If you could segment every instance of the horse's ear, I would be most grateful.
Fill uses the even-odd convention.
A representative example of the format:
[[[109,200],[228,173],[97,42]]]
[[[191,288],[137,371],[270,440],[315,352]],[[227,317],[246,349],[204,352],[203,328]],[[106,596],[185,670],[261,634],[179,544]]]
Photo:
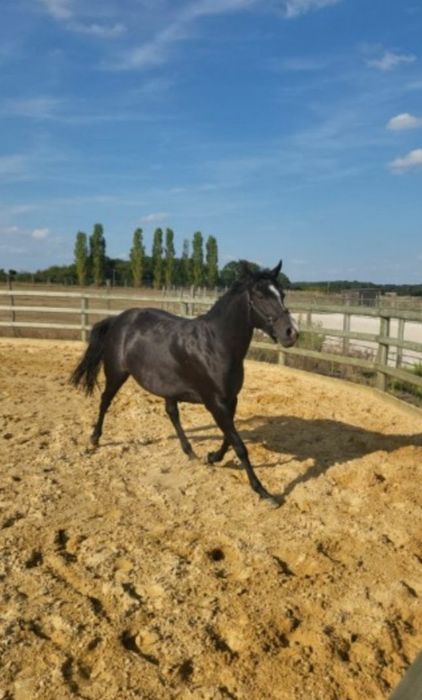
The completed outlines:
[[[282,266],[282,260],[280,260],[277,266],[272,270],[271,271],[271,276],[275,277],[273,278],[278,278],[278,276],[281,270]]]
[[[249,279],[253,278],[254,274],[253,271],[245,260],[241,260],[239,266],[239,278],[242,279]]]

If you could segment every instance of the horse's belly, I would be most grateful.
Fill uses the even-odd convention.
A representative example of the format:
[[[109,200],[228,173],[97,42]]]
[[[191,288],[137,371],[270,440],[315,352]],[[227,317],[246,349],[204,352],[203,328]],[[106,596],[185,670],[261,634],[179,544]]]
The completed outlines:
[[[148,372],[145,368],[139,369],[138,368],[131,372],[132,375],[139,385],[147,391],[163,398],[170,398],[179,401],[194,403],[201,403],[202,400],[198,392],[184,382],[175,380],[174,374],[167,373],[164,368]]]

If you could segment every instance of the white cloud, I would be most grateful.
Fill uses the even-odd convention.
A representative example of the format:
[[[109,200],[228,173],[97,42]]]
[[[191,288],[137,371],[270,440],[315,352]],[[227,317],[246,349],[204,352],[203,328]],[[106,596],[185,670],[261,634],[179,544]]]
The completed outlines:
[[[47,176],[51,177],[59,172],[58,167],[63,168],[64,164],[69,164],[69,158],[62,146],[59,148],[53,148],[49,147],[45,140],[41,137],[39,144],[35,146],[25,154],[12,154],[5,156],[0,156],[0,181],[12,182],[36,180],[38,181]]]
[[[118,69],[126,69],[143,68],[149,66],[159,65],[165,62],[166,58],[166,48],[170,41],[164,39],[161,35],[157,35],[153,41],[147,43],[141,47],[134,48],[126,53],[120,61],[114,66]]]
[[[125,105],[110,103],[107,109],[100,107],[94,112],[92,101],[81,99],[68,100],[48,96],[24,97],[0,100],[0,117],[12,118],[16,117],[41,121],[53,121],[65,124],[78,125],[111,122],[138,121],[157,121],[157,114],[147,110],[144,98],[142,109],[133,109],[133,101],[139,101],[139,96],[157,100],[160,96],[160,90],[164,93],[172,84],[168,81],[152,81],[145,85],[145,91],[142,87],[132,93],[132,101],[127,100]],[[167,114],[161,118],[170,119]],[[1,156],[0,158],[0,174],[1,170]]]
[[[142,216],[141,222],[146,224],[151,223],[157,223],[165,220],[168,218],[168,214],[164,212],[157,212],[155,213],[151,213],[143,217]]]
[[[149,66],[160,65],[167,60],[170,47],[177,42],[190,38],[193,23],[200,17],[209,14],[216,14],[237,8],[246,6],[244,0],[216,0],[215,7],[207,0],[203,0],[198,3],[189,5],[180,11],[176,18],[160,31],[149,41],[142,45],[131,49],[125,53],[115,67],[119,69],[141,69]]]
[[[251,6],[257,4],[258,0],[198,0],[188,5],[184,13],[187,19],[194,19],[198,17],[236,11],[246,9]]]
[[[50,97],[40,96],[41,97],[27,98],[6,99],[0,106],[0,115],[26,117],[40,119],[49,119],[54,117],[58,108],[63,102],[58,99]]]
[[[116,23],[112,25],[107,25],[96,23],[95,22],[90,24],[76,23],[72,22],[67,26],[71,30],[83,34],[94,36],[101,38],[115,38],[120,36],[126,32],[127,30],[126,26],[122,23]]]
[[[402,113],[390,119],[387,125],[387,129],[394,130],[406,130],[411,129],[418,128],[422,127],[422,117],[416,117],[408,113]]]
[[[382,71],[389,71],[394,69],[402,64],[407,64],[412,63],[416,61],[416,56],[412,54],[401,54],[386,50],[382,57],[377,59],[367,59],[367,65],[371,67],[376,68]]]
[[[65,19],[70,19],[72,16],[71,4],[71,0],[40,0],[45,7],[50,15],[56,19],[62,20]]]
[[[422,80],[415,80],[409,82],[405,85],[405,89],[409,91],[418,91],[422,90]]]
[[[15,236],[15,235],[20,233],[20,230],[18,226],[14,225],[13,226],[1,227],[0,228],[0,236]]]
[[[418,148],[411,151],[406,155],[402,157],[396,159],[390,163],[390,167],[392,171],[398,174],[415,168],[422,167],[422,148]]]
[[[122,70],[129,69],[142,69],[150,66],[159,65],[167,61],[170,48],[176,43],[191,37],[194,24],[201,18],[229,13],[239,12],[257,7],[268,5],[268,0],[194,0],[185,5],[172,20],[149,41],[140,46],[132,48],[122,55],[120,61],[109,67]],[[304,14],[311,10],[319,9],[342,2],[342,0],[282,0],[282,12],[283,16],[290,19]]]
[[[28,165],[28,160],[27,156],[19,154],[14,154],[6,156],[0,156],[0,179],[20,179],[26,177]]]
[[[305,14],[308,12],[337,4],[342,0],[284,0],[283,4],[285,17],[290,18],[295,18]]]
[[[50,233],[48,228],[37,228],[33,230],[31,235],[34,239],[38,240],[42,240],[46,239],[49,235],[49,233]]]
[[[20,226],[3,224],[0,220],[0,250],[2,262],[2,267],[16,269],[34,269],[35,266],[46,267],[46,260],[45,255],[49,256],[49,265],[58,261],[58,254],[63,260],[64,248],[64,241],[58,237],[54,236],[47,228],[32,229]]]
[[[49,15],[59,22],[63,22],[64,26],[67,30],[100,38],[107,39],[121,36],[126,30],[126,26],[120,22],[108,25],[94,21],[90,23],[86,23],[77,21],[76,11],[73,4],[74,0],[39,0],[45,8]],[[89,13],[93,16],[95,12]]]
[[[12,216],[18,216],[29,213],[35,211],[39,208],[39,204],[16,204],[14,205],[10,205],[1,207],[0,211],[2,215]]]

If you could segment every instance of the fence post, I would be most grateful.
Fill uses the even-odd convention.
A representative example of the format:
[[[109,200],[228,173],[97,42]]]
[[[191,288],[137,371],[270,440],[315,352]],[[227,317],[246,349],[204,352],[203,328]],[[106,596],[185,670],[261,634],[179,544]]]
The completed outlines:
[[[404,338],[405,321],[402,317],[398,321],[398,332],[397,339],[399,343],[403,342]],[[403,353],[403,348],[397,345],[396,352],[396,366],[397,368],[401,367],[402,363]]]
[[[286,363],[286,355],[284,351],[280,350],[278,352],[278,364],[284,366]]]
[[[376,383],[377,388],[382,391],[386,391],[387,385],[387,379],[386,375],[381,368],[387,366],[388,362],[389,345],[382,341],[389,337],[390,333],[390,317],[380,316],[380,333],[378,343],[378,349],[377,364],[379,368],[377,372]]]
[[[181,316],[185,316],[186,318],[189,314],[189,306],[187,302],[185,301],[180,301],[180,312]]]
[[[110,294],[110,280],[108,279],[107,278],[106,283],[107,302],[107,309],[109,310],[111,309]]]
[[[11,316],[11,334],[13,338],[16,334],[15,325],[16,318],[15,305],[14,296],[12,292],[10,296]],[[11,289],[11,286],[8,287]]]
[[[343,316],[343,331],[344,333],[348,333],[350,332],[351,322],[351,316],[350,314],[346,312]],[[349,354],[350,344],[350,340],[348,337],[344,337],[343,340],[343,347],[342,351],[344,355],[348,355]]]
[[[81,299],[81,340],[86,342],[87,338],[87,327],[89,324],[88,309],[89,305],[89,301],[86,296],[82,296]]]
[[[312,325],[312,310],[308,310],[306,313],[306,327],[310,329],[311,329]]]
[[[11,320],[13,324],[16,320],[15,305],[14,296],[12,292],[10,296],[11,314]]]

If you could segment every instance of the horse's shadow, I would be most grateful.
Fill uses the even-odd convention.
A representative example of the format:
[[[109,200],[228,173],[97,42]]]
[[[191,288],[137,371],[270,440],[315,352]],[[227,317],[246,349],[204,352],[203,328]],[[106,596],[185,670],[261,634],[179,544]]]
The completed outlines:
[[[284,454],[286,464],[293,459],[300,462],[313,459],[313,465],[307,467],[306,471],[294,477],[285,487],[279,497],[282,502],[294,490],[297,485],[318,477],[326,472],[333,466],[361,458],[371,453],[382,452],[393,452],[403,447],[413,446],[422,447],[422,433],[406,435],[385,434],[368,430],[335,420],[323,419],[306,419],[295,416],[269,416],[260,415],[245,419],[236,418],[236,424],[243,440],[247,443],[264,444],[270,451]],[[218,432],[204,435],[204,431],[208,431],[215,426],[207,425],[187,430],[191,440],[220,439]],[[259,467],[270,468],[281,462],[261,463]],[[231,460],[223,465],[229,468],[240,468]]]

